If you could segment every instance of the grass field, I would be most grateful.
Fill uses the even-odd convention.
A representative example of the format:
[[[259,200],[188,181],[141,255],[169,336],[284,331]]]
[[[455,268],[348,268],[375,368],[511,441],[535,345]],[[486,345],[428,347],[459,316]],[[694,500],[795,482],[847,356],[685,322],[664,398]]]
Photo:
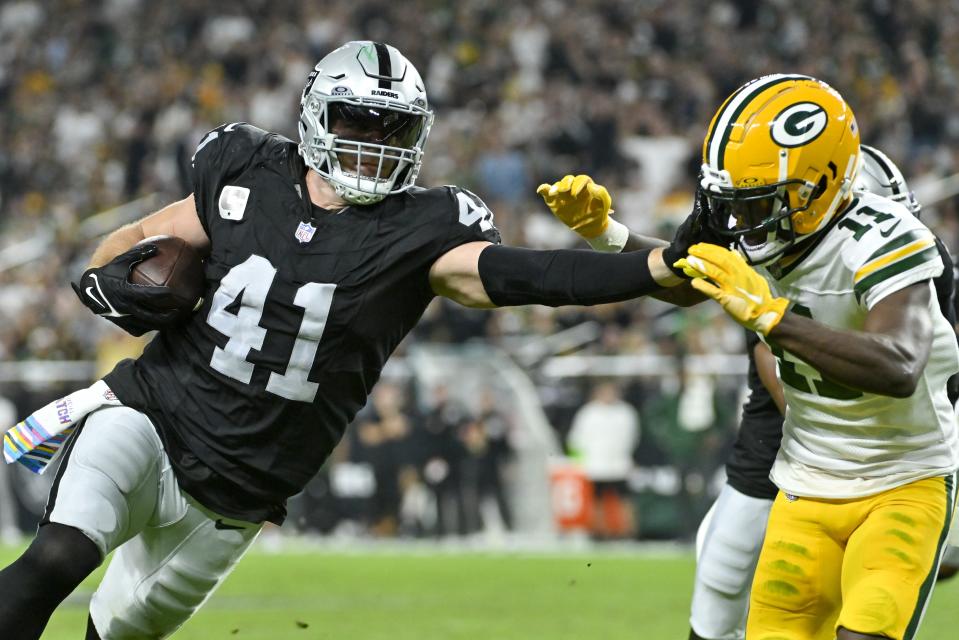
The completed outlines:
[[[579,552],[561,555],[474,553],[438,553],[370,551],[340,553],[299,547],[276,554],[255,548],[198,615],[174,636],[177,640],[257,639],[296,640],[539,640],[682,640],[686,638],[687,600],[693,569],[692,556],[680,553],[622,552]],[[959,601],[959,580],[939,587],[919,637],[936,640],[957,637],[956,605]],[[56,613],[42,638],[52,640],[80,640],[83,636],[87,601],[95,583],[94,577]],[[0,547],[0,563],[7,564],[17,550]]]

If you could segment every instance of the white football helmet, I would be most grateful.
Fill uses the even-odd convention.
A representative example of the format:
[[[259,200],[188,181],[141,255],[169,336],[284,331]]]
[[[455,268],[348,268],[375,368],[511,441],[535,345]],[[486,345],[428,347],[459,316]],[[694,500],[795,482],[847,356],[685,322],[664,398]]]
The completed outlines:
[[[327,180],[341,198],[352,204],[367,205],[380,201],[388,195],[403,192],[414,184],[421,166],[423,150],[433,119],[421,77],[413,65],[393,46],[369,41],[352,41],[334,50],[318,62],[309,77],[301,98],[299,130],[301,141],[298,149],[306,164]]]
[[[873,147],[861,144],[861,164],[857,179],[854,186],[854,191],[866,191],[904,204],[917,218],[921,210],[921,206],[914,194],[909,188],[901,171],[884,153]]]

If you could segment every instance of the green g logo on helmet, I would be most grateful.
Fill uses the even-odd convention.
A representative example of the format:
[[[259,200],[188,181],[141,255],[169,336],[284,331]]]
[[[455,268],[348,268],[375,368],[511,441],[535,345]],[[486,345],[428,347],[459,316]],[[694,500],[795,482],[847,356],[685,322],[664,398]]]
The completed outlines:
[[[773,121],[770,131],[773,141],[782,147],[791,148],[805,145],[817,138],[826,128],[828,119],[825,109],[820,105],[810,102],[802,102],[790,106],[783,110]]]

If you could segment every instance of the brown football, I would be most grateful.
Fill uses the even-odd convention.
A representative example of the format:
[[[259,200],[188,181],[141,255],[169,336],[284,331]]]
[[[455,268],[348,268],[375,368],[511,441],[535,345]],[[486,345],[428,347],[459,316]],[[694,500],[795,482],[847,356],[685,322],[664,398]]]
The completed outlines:
[[[135,265],[130,272],[129,281],[135,284],[153,286],[167,286],[172,290],[175,298],[174,310],[192,311],[199,305],[206,285],[202,260],[195,250],[183,239],[173,236],[154,236],[143,240],[137,244],[152,243],[157,245],[158,253]]]

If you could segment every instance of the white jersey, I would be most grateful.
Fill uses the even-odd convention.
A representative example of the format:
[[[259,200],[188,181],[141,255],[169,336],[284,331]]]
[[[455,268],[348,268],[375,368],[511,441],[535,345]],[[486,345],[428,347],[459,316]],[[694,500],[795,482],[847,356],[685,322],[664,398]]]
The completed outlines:
[[[778,278],[771,275],[774,268],[758,269],[768,280],[774,293],[795,303],[789,309],[837,329],[862,330],[867,312],[885,297],[912,284],[927,281],[930,291],[928,312],[933,319],[934,331],[930,356],[914,395],[902,399],[862,392],[828,379],[797,357],[774,346],[787,405],[781,447],[770,477],[783,492],[799,496],[841,498],[869,496],[916,480],[951,473],[959,466],[959,439],[955,414],[946,395],[946,380],[959,370],[959,353],[953,328],[940,311],[931,279],[941,274],[943,267],[932,232],[899,203],[871,194],[859,194],[843,216],[797,261],[779,270]]]

